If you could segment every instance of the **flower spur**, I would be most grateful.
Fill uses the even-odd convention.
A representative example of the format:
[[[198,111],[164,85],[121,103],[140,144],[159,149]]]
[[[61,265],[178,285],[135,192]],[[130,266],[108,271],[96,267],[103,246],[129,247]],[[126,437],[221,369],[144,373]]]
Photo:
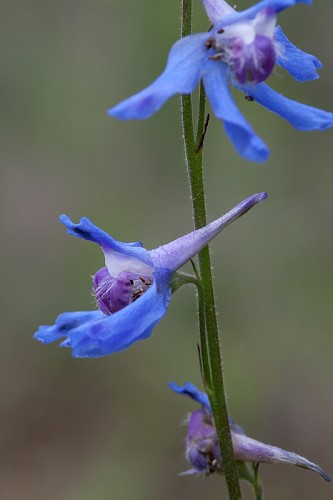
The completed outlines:
[[[243,93],[248,101],[255,101],[285,119],[298,130],[323,130],[333,126],[333,114],[289,99],[270,88],[264,82],[272,72],[276,64],[288,71],[296,80],[301,82],[318,78],[317,70],[321,67],[320,61],[315,57],[300,50],[290,42],[276,22],[276,14],[282,10],[300,3],[310,4],[312,0],[264,0],[241,12],[237,12],[223,0],[203,0],[203,4],[213,27],[210,32],[189,35],[176,42],[171,49],[165,70],[154,82],[145,89],[108,110],[108,114],[123,120],[148,118],[160,108],[174,94],[190,94],[202,78],[206,93],[215,114],[224,124],[225,131],[238,153],[248,160],[261,162],[266,160],[269,154],[268,146],[257,135],[236,106],[230,91],[228,82]]]
[[[45,344],[65,338],[60,345],[71,348],[73,357],[99,357],[123,350],[135,342],[149,337],[153,329],[165,314],[172,294],[172,278],[176,271],[208,244],[220,231],[267,197],[267,193],[259,193],[244,200],[226,214],[204,227],[194,231],[154,250],[147,251],[140,242],[132,243],[123,243],[116,240],[93,224],[88,218],[83,217],[78,224],[74,224],[67,215],[60,216],[60,220],[66,227],[69,234],[97,243],[103,250],[106,264],[93,276],[93,290],[99,310],[79,312],[66,312],[60,315],[53,326],[41,326],[33,337]]]

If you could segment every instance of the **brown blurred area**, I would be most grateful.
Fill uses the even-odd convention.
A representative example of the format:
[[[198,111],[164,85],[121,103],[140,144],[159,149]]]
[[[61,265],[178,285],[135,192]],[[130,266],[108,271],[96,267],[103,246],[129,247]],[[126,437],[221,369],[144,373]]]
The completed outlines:
[[[146,2],[103,0],[3,0],[1,10],[1,179],[0,184],[2,277],[1,298],[0,498],[4,500],[154,500],[227,497],[220,477],[198,478],[177,476],[188,467],[183,456],[185,429],[181,424],[185,413],[195,409],[194,403],[171,393],[166,382],[191,380],[200,386],[196,344],[198,338],[193,289],[185,287],[174,296],[168,313],[150,339],[116,355],[96,360],[73,360],[69,350],[38,344],[31,336],[40,324],[51,324],[60,312],[94,308],[90,292],[92,275],[104,262],[98,246],[67,236],[57,217],[65,212],[76,221],[84,214],[121,241],[142,240],[147,248],[153,248],[193,229],[181,138],[178,97],[171,99],[158,114],[144,122],[118,122],[106,116],[105,109],[149,84],[164,67],[169,48],[179,35],[180,2]],[[206,140],[206,179],[209,216],[211,220],[254,192],[269,191],[269,199],[222,233],[212,244],[229,406],[233,417],[252,437],[302,454],[333,473],[332,387],[332,266],[333,152],[332,131],[300,133],[276,116],[237,96],[240,107],[271,149],[271,158],[263,165],[250,164],[239,158],[226,138],[220,123],[212,117]],[[325,64],[319,81],[297,84],[280,69],[271,78],[271,84],[288,97],[333,111],[333,70],[331,54],[333,4],[317,1],[311,7],[300,5],[281,14],[280,20],[287,35],[300,47],[317,55]],[[333,499],[332,487],[310,472],[286,466],[261,466],[267,499],[273,500],[296,499]],[[195,1],[195,29],[204,31],[208,24],[199,2]],[[251,3],[239,0],[239,10]],[[252,496],[244,485],[244,499]]]

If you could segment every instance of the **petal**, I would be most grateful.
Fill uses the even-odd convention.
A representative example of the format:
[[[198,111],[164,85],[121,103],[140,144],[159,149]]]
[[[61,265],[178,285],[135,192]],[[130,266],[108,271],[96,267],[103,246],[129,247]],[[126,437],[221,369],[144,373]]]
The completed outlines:
[[[302,51],[290,42],[283,32],[280,26],[277,26],[275,30],[274,37],[282,49],[282,53],[277,57],[277,63],[289,72],[297,81],[301,82],[318,79],[319,77],[317,70],[321,68],[322,66],[321,62],[314,56]]]
[[[266,160],[269,154],[269,150],[265,144],[255,133],[235,104],[228,86],[227,77],[227,65],[221,62],[213,61],[208,61],[206,65],[206,70],[203,75],[203,80],[207,96],[216,116],[224,122],[225,131],[238,153],[243,157],[249,160],[254,161],[261,162]]]
[[[179,476],[192,475],[197,475],[202,473],[202,471],[192,468],[193,469],[190,469],[186,471],[184,471],[178,474]]]
[[[152,264],[147,250],[143,248],[141,242],[127,243],[123,243],[116,240],[93,224],[88,218],[83,217],[78,224],[73,223],[67,215],[62,215],[58,218],[67,227],[67,233],[77,237],[92,241],[100,245],[104,251],[105,257],[106,265],[111,276],[116,276],[119,272],[126,271],[151,276],[153,271]]]
[[[245,435],[245,432],[243,428],[239,425],[229,416],[229,418],[230,428],[233,433],[238,434]]]
[[[107,268],[110,275],[116,277],[119,273],[124,272],[132,273],[152,277],[154,270],[152,266],[151,267],[151,262],[148,256],[148,252],[144,249],[139,250],[145,250],[145,254],[142,257],[146,260],[141,260],[132,256],[127,254],[114,251],[107,249],[109,250],[104,250],[105,258],[105,263]]]
[[[165,267],[171,271],[175,271],[200,251],[205,246],[225,227],[244,214],[254,206],[267,198],[267,193],[259,193],[244,200],[226,214],[204,227],[190,233],[154,250],[150,251],[151,258],[157,268]]]
[[[311,4],[313,0],[262,0],[262,1],[240,12],[236,12],[233,14],[229,15],[219,23],[217,27],[221,27],[238,22],[252,19],[262,10],[267,8],[273,10],[277,13],[289,7],[291,7],[299,3]]]
[[[48,344],[67,336],[68,332],[74,331],[82,326],[86,326],[90,323],[95,323],[106,316],[100,311],[89,311],[87,312],[69,312],[63,313],[58,316],[54,325],[50,326],[44,325],[40,326],[34,335],[34,338],[44,344]]]
[[[268,37],[272,40],[276,25],[276,10],[268,7],[259,11],[255,18],[254,17],[253,24],[254,28],[257,35],[262,35]]]
[[[122,243],[111,237],[110,235],[99,228],[92,223],[90,219],[86,217],[82,217],[78,224],[73,223],[67,215],[63,214],[58,219],[64,224],[67,229],[67,233],[79,238],[82,238],[94,242],[98,244],[104,248],[108,248],[119,251],[121,252],[129,247],[138,248],[142,248],[142,242]]]
[[[199,390],[195,385],[190,382],[186,382],[182,387],[173,382],[169,382],[169,386],[171,390],[178,394],[188,396],[206,408],[211,412],[211,408],[209,400],[207,394]]]
[[[193,441],[197,442],[205,439],[210,438],[216,435],[216,431],[211,414],[210,407],[208,408],[209,412],[208,413],[206,405],[202,405],[205,406],[198,409],[191,413],[188,423],[187,441],[191,443],[188,444],[194,444],[190,442]],[[184,392],[181,387],[180,395],[190,395],[187,391]],[[204,394],[197,390],[193,384],[190,384],[195,390],[200,395]],[[202,404],[202,399],[199,395],[200,401],[198,402]],[[179,385],[173,384],[174,385],[179,389]],[[169,386],[172,388],[172,384]]]
[[[255,86],[245,85],[239,85],[233,81],[234,86],[245,92],[245,94],[249,95],[257,102],[285,119],[298,130],[324,130],[333,126],[333,114],[329,112],[290,100],[272,89],[267,85],[262,83]]]
[[[245,20],[235,23],[227,25],[221,34],[221,39],[229,39],[233,37],[241,37],[246,44],[250,44],[253,42],[256,35],[262,35],[271,39],[273,38],[275,26],[276,26],[276,13],[274,9],[270,8],[265,8],[260,10],[253,20]],[[219,37],[219,30],[215,30],[218,39]]]
[[[167,309],[171,296],[171,290],[169,285],[170,274],[155,275],[155,281],[148,291],[137,300],[123,309],[109,316],[105,315],[99,311],[93,312],[64,313],[57,318],[55,325],[51,326],[41,326],[34,337],[44,343],[48,343],[63,337],[68,337],[60,346],[72,347],[72,357],[85,358],[96,358],[117,352],[125,349],[137,341],[148,338],[156,324],[162,319]]]
[[[200,80],[201,68],[202,61],[207,57],[207,49],[205,46],[205,41],[210,35],[206,33],[202,33],[185,37],[175,43],[171,49],[166,67],[164,71],[152,84],[142,91],[108,110],[108,114],[123,120],[132,119],[143,119],[148,117],[160,109],[163,104],[173,95],[179,93],[188,94],[192,92]]]
[[[330,476],[320,467],[301,456],[295,453],[284,450],[274,446],[268,445],[250,438],[245,435],[237,434],[232,433],[232,438],[235,455],[236,460],[243,461],[263,463],[283,463],[290,464],[313,471],[319,474],[327,481],[331,480]]]
[[[226,16],[235,13],[235,9],[230,6],[226,1],[222,0],[202,0],[203,5],[206,11],[207,15],[209,19],[213,25],[218,22],[222,20]]]

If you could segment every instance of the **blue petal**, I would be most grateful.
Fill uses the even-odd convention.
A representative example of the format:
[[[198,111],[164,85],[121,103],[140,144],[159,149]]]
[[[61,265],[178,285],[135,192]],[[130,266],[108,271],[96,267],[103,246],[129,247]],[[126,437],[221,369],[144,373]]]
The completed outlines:
[[[153,329],[165,314],[171,297],[171,290],[169,285],[170,274],[160,276],[157,272],[155,281],[148,291],[133,303],[108,317],[99,311],[89,312],[64,313],[59,316],[54,326],[41,326],[35,334],[34,338],[44,343],[49,343],[62,338],[67,338],[60,346],[71,347],[73,357],[84,358],[96,358],[117,352],[125,349],[137,341],[148,338],[151,334]]]
[[[297,81],[301,82],[318,79],[319,77],[317,70],[321,68],[322,66],[321,62],[314,56],[302,51],[290,42],[283,32],[280,26],[276,26],[274,36],[275,40],[283,47],[283,53],[277,57],[277,63],[289,72]]]
[[[225,17],[234,13],[235,12],[234,8],[229,5],[226,1],[222,0],[202,0],[203,5],[206,11],[208,17],[212,24],[214,25],[220,21]]]
[[[207,49],[205,46],[205,41],[210,35],[205,33],[187,36],[183,38],[175,43],[171,49],[166,67],[164,71],[152,84],[142,91],[108,110],[108,114],[123,120],[132,119],[142,119],[147,118],[160,109],[163,104],[172,96],[178,93],[188,94],[192,92],[200,80],[201,68],[202,61],[207,57]]]
[[[229,418],[230,428],[233,433],[243,435],[245,436],[246,434],[244,430],[240,425],[236,424],[236,423],[230,416]]]
[[[277,13],[289,7],[291,7],[299,3],[311,4],[313,0],[264,0],[240,12],[236,12],[233,14],[226,16],[221,22],[216,25],[217,28],[233,24],[237,22],[249,20],[253,19],[260,11],[267,8],[271,9]]]
[[[205,66],[205,70],[203,74],[203,81],[207,95],[216,116],[224,122],[225,131],[238,153],[245,158],[252,161],[262,162],[266,160],[269,154],[269,150],[265,144],[255,133],[235,104],[228,86],[227,77],[228,66],[221,62],[208,60]]]
[[[105,252],[109,250],[121,253],[140,260],[151,266],[152,264],[147,250],[143,248],[141,242],[123,243],[116,240],[107,233],[96,226],[86,217],[81,218],[78,224],[73,223],[69,217],[63,214],[58,219],[66,226],[68,234],[94,242],[100,245]]]
[[[40,326],[36,333],[34,334],[34,338],[44,344],[48,344],[58,340],[64,337],[69,333],[81,327],[86,326],[90,323],[95,323],[106,316],[100,311],[89,311],[87,312],[77,312],[63,313],[57,317],[56,322],[53,326]]]
[[[173,382],[169,382],[169,388],[177,394],[188,396],[206,408],[211,412],[211,406],[208,397],[206,393],[199,390],[197,388],[194,384],[190,382],[186,382],[183,386],[179,386],[179,385]],[[245,436],[245,432],[242,427],[235,423],[235,422],[230,416],[229,419],[230,425],[232,432]]]
[[[235,86],[254,98],[254,100],[285,119],[298,130],[324,130],[333,126],[333,114],[329,112],[290,100],[272,89],[267,85],[263,83],[255,86],[247,85],[237,85],[237,83],[233,82]]]
[[[206,408],[211,412],[211,408],[209,400],[207,394],[197,389],[195,385],[190,382],[186,382],[182,387],[173,382],[169,382],[169,386],[171,390],[178,394],[188,396]]]

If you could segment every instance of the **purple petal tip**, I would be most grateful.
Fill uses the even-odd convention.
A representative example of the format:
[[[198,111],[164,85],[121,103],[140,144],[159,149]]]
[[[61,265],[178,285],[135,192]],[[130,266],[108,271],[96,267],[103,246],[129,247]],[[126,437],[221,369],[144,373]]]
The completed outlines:
[[[259,203],[263,201],[268,197],[268,193],[264,192],[260,193],[256,195],[253,196],[257,197],[257,202]]]
[[[240,215],[243,215],[253,207],[257,204],[263,202],[268,196],[269,195],[265,192],[260,192],[262,193],[255,194],[244,200],[239,204],[240,210]]]
[[[326,482],[331,482],[331,476],[324,471],[321,467],[318,467],[318,471],[317,471]]]

